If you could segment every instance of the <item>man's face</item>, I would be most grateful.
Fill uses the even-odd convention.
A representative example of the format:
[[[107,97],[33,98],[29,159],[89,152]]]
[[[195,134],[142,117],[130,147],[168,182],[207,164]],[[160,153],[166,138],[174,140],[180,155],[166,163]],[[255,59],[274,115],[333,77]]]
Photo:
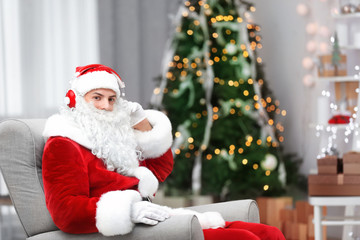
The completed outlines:
[[[99,88],[101,89],[96,89],[92,90],[85,94],[84,98],[86,102],[90,103],[91,101],[93,104],[97,109],[109,111],[113,111],[113,108],[117,98],[116,99],[116,94],[113,90],[109,89]]]

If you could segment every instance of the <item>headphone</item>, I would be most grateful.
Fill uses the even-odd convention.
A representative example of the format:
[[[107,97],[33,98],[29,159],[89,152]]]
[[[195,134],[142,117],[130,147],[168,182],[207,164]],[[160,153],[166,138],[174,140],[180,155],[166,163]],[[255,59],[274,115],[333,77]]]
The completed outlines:
[[[76,73],[78,73],[76,77],[77,78],[78,78],[83,75],[90,70],[96,69],[99,71],[105,71],[109,73],[114,75],[116,77],[117,81],[121,94],[121,96],[125,96],[125,92],[124,91],[125,85],[118,74],[112,69],[104,65],[98,64],[92,64],[87,66],[77,67],[76,69]],[[75,108],[76,104],[76,95],[74,90],[70,89],[66,94],[65,99],[65,104],[70,108]]]

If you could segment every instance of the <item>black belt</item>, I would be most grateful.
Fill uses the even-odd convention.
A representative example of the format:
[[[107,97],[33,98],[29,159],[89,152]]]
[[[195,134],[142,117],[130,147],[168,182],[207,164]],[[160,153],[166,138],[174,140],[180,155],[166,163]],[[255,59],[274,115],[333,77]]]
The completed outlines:
[[[150,198],[151,197],[142,197],[142,201],[145,201],[152,202]]]

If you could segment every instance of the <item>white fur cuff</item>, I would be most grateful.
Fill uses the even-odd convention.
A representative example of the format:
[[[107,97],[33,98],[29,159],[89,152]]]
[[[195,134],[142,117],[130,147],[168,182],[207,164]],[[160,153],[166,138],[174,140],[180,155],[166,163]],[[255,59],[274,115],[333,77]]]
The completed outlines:
[[[148,168],[144,167],[137,167],[134,172],[134,176],[139,179],[138,189],[142,197],[148,197],[153,198],[158,188],[159,183],[157,179],[154,175]]]
[[[123,191],[113,191],[103,194],[97,203],[96,216],[96,226],[99,232],[105,236],[123,235],[128,233],[132,231],[134,224],[131,220],[131,208],[133,203],[136,202],[141,201],[141,196],[137,191],[131,190],[127,190]]]
[[[159,157],[165,153],[172,145],[172,127],[170,122],[166,115],[159,111],[153,110],[145,110],[146,116],[153,128],[152,130],[143,132],[143,131],[134,130],[136,141],[142,152],[142,156],[145,158],[154,158]]]
[[[217,228],[221,228],[225,227],[225,221],[219,212],[208,212],[200,213],[192,210],[181,208],[176,208],[174,209],[170,209],[169,211],[171,216],[178,215],[189,215],[187,214],[195,215],[198,219],[202,229],[206,229],[213,228],[213,229]]]

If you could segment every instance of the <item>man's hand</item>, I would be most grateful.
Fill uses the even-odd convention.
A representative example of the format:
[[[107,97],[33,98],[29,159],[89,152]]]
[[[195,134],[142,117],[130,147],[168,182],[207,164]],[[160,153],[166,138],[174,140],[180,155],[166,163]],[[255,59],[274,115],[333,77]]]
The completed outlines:
[[[145,201],[139,201],[141,202],[136,202],[132,204],[131,219],[134,223],[141,223],[149,225],[155,225],[165,220],[170,217],[169,213],[168,208],[149,202]]]
[[[130,118],[131,118],[130,122],[132,127],[133,127],[142,121],[146,118],[145,112],[141,105],[139,103],[135,102],[130,102],[130,101],[128,102],[130,109]]]
[[[131,126],[135,129],[141,131],[148,131],[152,129],[152,127],[147,118],[146,117],[145,112],[141,105],[139,103],[133,102],[128,102],[131,110],[130,116],[131,120]]]

